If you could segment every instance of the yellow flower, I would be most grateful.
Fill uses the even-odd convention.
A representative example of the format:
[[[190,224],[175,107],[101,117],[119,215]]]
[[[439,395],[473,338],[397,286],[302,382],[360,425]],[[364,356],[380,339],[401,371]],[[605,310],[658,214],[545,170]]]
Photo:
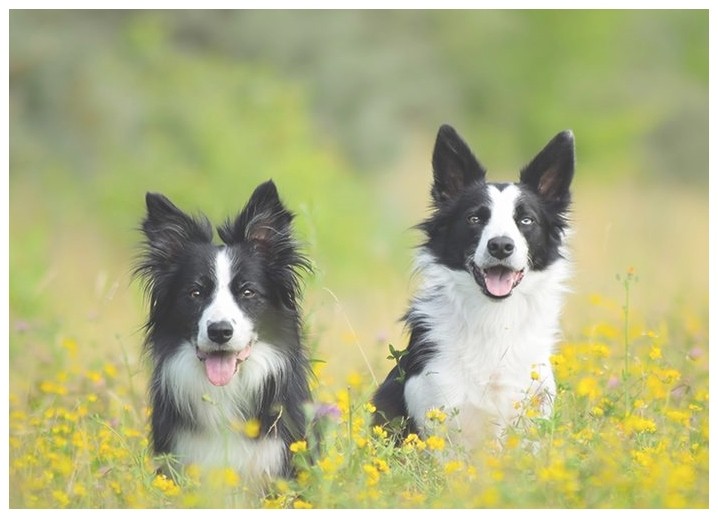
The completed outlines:
[[[116,378],[117,376],[117,370],[115,366],[112,364],[108,363],[104,365],[103,370],[107,377],[112,378]]]
[[[668,410],[664,412],[668,419],[674,422],[680,423],[681,425],[686,427],[690,426],[690,414],[687,412],[676,410]]]
[[[639,416],[630,415],[625,419],[624,424],[624,428],[626,432],[631,433],[652,433],[656,431],[656,426],[654,422],[649,419],[643,418]]]
[[[377,484],[379,480],[380,474],[378,469],[372,464],[363,464],[363,470],[367,475],[367,484],[371,486]]]
[[[383,429],[384,428],[380,425],[375,425],[372,429],[372,434],[377,437],[381,439],[386,439],[388,435],[387,431]]]
[[[532,370],[530,374],[531,379],[534,381],[540,380],[539,379],[539,374],[536,370]]]
[[[59,490],[53,490],[52,495],[53,499],[62,507],[67,507],[70,502],[69,496],[63,491]]]
[[[441,423],[445,421],[447,416],[445,412],[441,410],[436,408],[431,408],[426,413],[426,418],[431,421],[435,421]]]
[[[175,496],[179,494],[180,490],[178,486],[174,482],[174,481],[162,474],[158,474],[152,482],[152,486],[159,490],[163,493],[168,496]]]
[[[298,509],[313,509],[314,507],[311,503],[303,501],[304,500],[298,499],[293,502],[293,508]]]
[[[50,381],[42,381],[39,387],[41,392],[48,394],[65,395],[67,394],[67,388],[57,383]]]
[[[362,387],[363,383],[363,378],[360,374],[356,372],[351,372],[347,377],[347,382],[349,386],[355,389]]]
[[[255,419],[249,419],[244,425],[243,434],[250,438],[257,438],[259,435],[261,426],[259,420]]]
[[[376,407],[370,402],[366,402],[363,407],[365,411],[371,414],[376,412]]]
[[[591,377],[583,377],[578,383],[576,390],[577,394],[581,396],[587,396],[590,400],[597,398],[600,394],[598,386],[598,383],[595,378]]]
[[[462,462],[458,460],[451,460],[444,465],[444,472],[448,475],[457,471],[459,471],[463,469],[463,462]]]
[[[662,352],[660,348],[656,346],[652,346],[649,351],[649,358],[653,360],[661,359],[662,357]]]
[[[389,467],[386,461],[382,460],[384,459],[375,458],[372,462],[379,472],[384,473],[388,472],[389,471]]]
[[[302,440],[294,442],[289,446],[289,448],[291,452],[297,454],[295,453],[305,452],[307,449],[307,445],[306,441]]]
[[[240,482],[240,478],[236,471],[230,468],[226,468],[222,470],[222,480],[223,484],[227,487],[238,487]]]
[[[431,450],[435,450],[440,451],[444,449],[445,445],[445,441],[443,438],[432,435],[426,439],[426,444]]]

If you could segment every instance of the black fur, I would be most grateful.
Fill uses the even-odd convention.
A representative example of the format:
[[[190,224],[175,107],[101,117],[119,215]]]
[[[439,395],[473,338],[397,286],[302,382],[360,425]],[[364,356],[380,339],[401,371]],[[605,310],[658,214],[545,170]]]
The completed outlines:
[[[430,253],[432,261],[458,271],[470,270],[471,258],[479,242],[483,228],[491,213],[487,190],[489,184],[503,191],[509,183],[486,183],[486,170],[477,159],[468,146],[451,126],[443,125],[438,132],[432,158],[433,182],[431,190],[432,214],[416,227],[424,233],[426,239],[419,248]],[[519,186],[523,194],[516,206],[516,221],[528,215],[538,223],[522,230],[531,251],[529,259],[531,269],[537,271],[545,269],[560,257],[559,246],[568,225],[567,216],[570,200],[569,186],[573,177],[574,167],[573,134],[567,131],[558,134],[521,170]],[[431,299],[434,295],[429,287],[412,301],[404,320],[409,333],[408,346],[373,397],[373,403],[377,409],[375,424],[398,422],[405,424],[404,433],[417,430],[416,424],[408,413],[404,392],[404,381],[421,373],[437,353],[439,346],[426,337],[431,325],[430,318],[416,310],[423,299]]]
[[[259,420],[261,426],[259,439],[269,435],[280,437],[286,446],[304,437],[306,429],[304,405],[310,398],[308,380],[311,371],[302,338],[299,301],[301,293],[300,273],[311,270],[309,261],[299,250],[292,234],[292,214],[281,203],[274,183],[269,181],[257,187],[247,204],[234,220],[225,222],[218,230],[223,245],[212,244],[213,231],[205,216],[192,217],[184,213],[161,194],[147,193],[147,215],[140,227],[146,239],[134,273],[142,280],[149,303],[149,314],[145,327],[146,333],[145,350],[153,365],[150,395],[152,405],[151,444],[155,454],[175,453],[175,437],[179,430],[195,430],[200,426],[161,381],[163,369],[182,343],[192,342],[197,335],[199,318],[213,289],[213,259],[219,249],[226,249],[231,259],[236,303],[254,324],[260,341],[270,343],[280,353],[289,367],[281,373],[272,373],[263,380],[264,388],[249,395],[236,415]],[[249,285],[258,295],[245,299],[237,292]],[[284,467],[283,474],[290,473],[288,462]]]

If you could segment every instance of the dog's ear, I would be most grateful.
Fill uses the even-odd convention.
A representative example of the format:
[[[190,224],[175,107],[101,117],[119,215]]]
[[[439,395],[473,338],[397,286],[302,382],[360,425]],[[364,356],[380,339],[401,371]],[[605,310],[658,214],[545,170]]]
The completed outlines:
[[[134,270],[134,275],[145,279],[147,291],[153,293],[153,302],[157,295],[154,290],[160,283],[160,279],[175,272],[178,257],[190,243],[212,243],[212,228],[208,220],[203,216],[192,218],[179,209],[163,195],[154,193],[146,193],[147,214],[141,225],[141,230],[146,238]]]
[[[291,233],[291,223],[294,215],[286,209],[279,198],[275,184],[270,179],[256,188],[245,206],[233,223],[227,222],[219,230],[219,234],[222,240],[228,245],[244,242],[250,242],[262,249],[266,248],[277,242],[288,238]]]
[[[536,156],[530,163],[521,170],[520,177],[521,182],[525,184],[549,202],[556,203],[560,206],[567,207],[570,201],[570,193],[569,189],[574,173],[574,135],[569,129],[555,136]]]
[[[194,218],[184,213],[163,195],[155,193],[146,193],[147,216],[142,223],[141,231],[145,234],[149,248],[167,260],[171,258],[189,243],[211,243],[212,237],[212,227],[204,215]]]
[[[434,202],[437,206],[456,197],[465,187],[473,183],[484,182],[486,171],[473,154],[468,146],[458,134],[454,128],[448,125],[442,125],[438,132],[432,159],[434,181],[431,192]]]

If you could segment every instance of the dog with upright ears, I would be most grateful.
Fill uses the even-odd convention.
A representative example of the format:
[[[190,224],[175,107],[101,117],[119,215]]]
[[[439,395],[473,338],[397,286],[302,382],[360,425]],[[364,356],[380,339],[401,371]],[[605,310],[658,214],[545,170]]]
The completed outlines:
[[[521,171],[517,183],[495,183],[486,181],[486,171],[454,129],[446,124],[438,132],[433,155],[432,214],[418,226],[426,237],[417,254],[416,267],[423,281],[405,317],[409,335],[408,346],[373,397],[378,423],[401,420],[410,431],[426,431],[428,410],[441,409],[451,417],[453,428],[459,430],[460,441],[470,447],[481,438],[500,436],[507,426],[515,425],[530,403],[543,415],[550,415],[556,390],[550,359],[559,335],[559,318],[570,268],[565,242],[569,226],[570,186],[574,172],[574,138],[571,131],[559,132]]]
[[[206,467],[230,467],[254,481],[291,474],[289,444],[306,436],[305,404],[310,398],[308,379],[310,369],[301,333],[299,273],[309,269],[309,262],[297,247],[291,228],[293,216],[280,201],[274,182],[269,181],[258,186],[239,215],[218,228],[221,244],[213,244],[213,229],[206,217],[187,215],[161,194],[146,194],[147,215],[141,226],[146,239],[135,272],[144,282],[150,305],[146,329],[146,350],[153,366],[150,391],[152,409],[151,426],[151,445],[156,455],[164,455],[180,465],[195,464]]]

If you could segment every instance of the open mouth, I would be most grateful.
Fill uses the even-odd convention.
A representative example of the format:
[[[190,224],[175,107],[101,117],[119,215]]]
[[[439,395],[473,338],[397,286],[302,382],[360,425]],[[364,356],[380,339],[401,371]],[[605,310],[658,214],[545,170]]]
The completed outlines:
[[[486,295],[493,298],[500,299],[507,297],[511,294],[514,288],[519,285],[524,275],[524,270],[514,270],[504,266],[494,266],[487,268],[481,268],[472,261],[470,262],[469,269],[475,280],[482,289]]]
[[[207,377],[212,384],[216,386],[222,386],[228,384],[238,369],[239,365],[249,357],[251,353],[253,342],[250,342],[246,347],[239,351],[201,351],[198,347],[196,350],[197,357],[204,365]]]

